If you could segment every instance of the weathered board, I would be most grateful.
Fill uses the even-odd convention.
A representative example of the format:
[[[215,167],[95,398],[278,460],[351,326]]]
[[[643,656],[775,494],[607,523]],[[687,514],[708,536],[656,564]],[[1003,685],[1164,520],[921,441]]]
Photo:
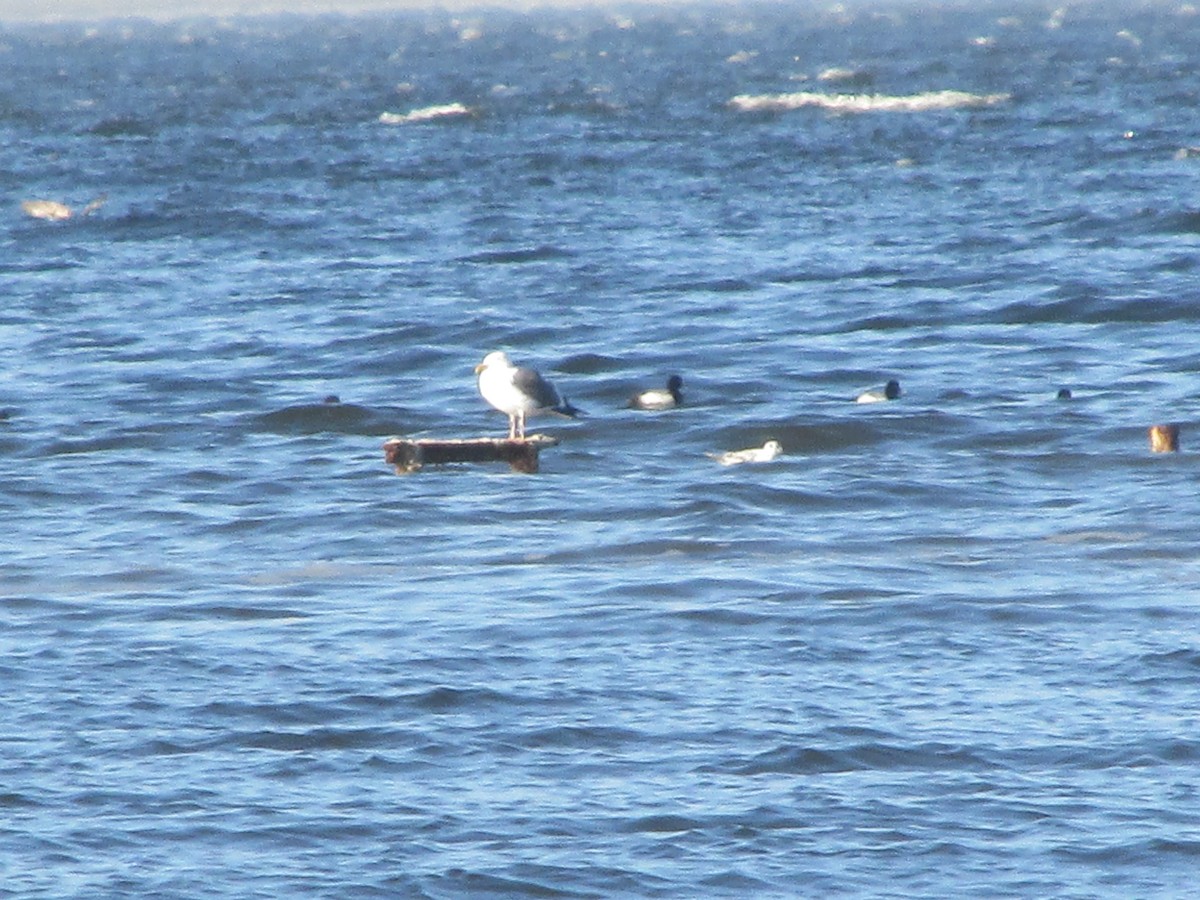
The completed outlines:
[[[423,466],[432,464],[486,462],[507,462],[514,471],[525,473],[537,473],[539,466],[539,450],[557,445],[558,439],[545,435],[537,434],[521,439],[476,438],[472,439],[415,439],[391,438],[383,444],[386,461],[393,466],[399,475],[419,471]]]

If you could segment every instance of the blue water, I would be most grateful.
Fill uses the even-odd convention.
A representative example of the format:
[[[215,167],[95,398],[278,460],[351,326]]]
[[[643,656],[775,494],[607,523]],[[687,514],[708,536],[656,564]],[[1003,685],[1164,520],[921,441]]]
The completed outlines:
[[[860,4],[841,9],[762,6],[78,23],[0,26],[0,523],[0,895],[19,897],[891,896],[1168,897],[1189,893],[1200,858],[1200,500],[1198,481],[1200,266],[1200,16],[1178,4],[930,6]],[[502,435],[508,424],[477,395],[472,367],[495,348],[543,370],[588,416],[533,421],[561,441],[532,476],[497,465],[456,465],[396,476],[381,451],[386,438]],[[629,394],[682,373],[686,405],[664,414],[625,410]],[[786,451],[773,463],[722,468],[705,454],[760,445],[771,437]],[[1182,452],[1151,454],[1146,428],[1180,423]],[[852,398],[895,377],[905,392],[891,404],[857,405]],[[23,200],[67,203],[63,222],[25,214]]]

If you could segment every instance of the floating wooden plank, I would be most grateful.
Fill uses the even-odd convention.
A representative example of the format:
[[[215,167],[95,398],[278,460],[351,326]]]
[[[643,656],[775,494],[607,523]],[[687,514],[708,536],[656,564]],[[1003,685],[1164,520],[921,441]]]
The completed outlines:
[[[539,467],[538,456],[540,450],[558,445],[559,439],[536,433],[523,439],[417,439],[391,438],[383,444],[386,461],[395,467],[397,474],[413,473],[425,465],[459,462],[508,462],[514,472],[536,473]]]

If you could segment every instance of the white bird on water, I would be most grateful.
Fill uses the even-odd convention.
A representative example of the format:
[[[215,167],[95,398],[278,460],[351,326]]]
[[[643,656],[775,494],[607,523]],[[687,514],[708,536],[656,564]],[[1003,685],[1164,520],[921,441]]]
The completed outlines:
[[[654,411],[671,409],[682,405],[683,400],[681,392],[682,378],[678,374],[670,376],[665,389],[651,389],[643,391],[634,395],[629,402],[629,408]]]
[[[730,466],[745,463],[759,463],[768,462],[775,459],[781,455],[783,451],[781,444],[775,440],[769,440],[760,448],[753,448],[722,453],[718,454],[712,453],[707,454],[710,458],[714,459],[724,466]]]
[[[560,394],[553,384],[534,369],[515,366],[504,351],[493,351],[485,356],[482,362],[475,367],[480,394],[491,406],[507,415],[510,423],[509,439],[524,438],[527,416],[550,412],[573,418],[581,412]]]

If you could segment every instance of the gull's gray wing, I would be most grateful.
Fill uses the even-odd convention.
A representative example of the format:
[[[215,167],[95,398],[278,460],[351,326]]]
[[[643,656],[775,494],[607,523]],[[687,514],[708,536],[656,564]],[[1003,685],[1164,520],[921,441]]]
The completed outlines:
[[[559,394],[553,384],[536,371],[526,367],[517,367],[513,374],[513,384],[523,393],[532,398],[539,408],[554,408],[560,406],[562,402]]]

